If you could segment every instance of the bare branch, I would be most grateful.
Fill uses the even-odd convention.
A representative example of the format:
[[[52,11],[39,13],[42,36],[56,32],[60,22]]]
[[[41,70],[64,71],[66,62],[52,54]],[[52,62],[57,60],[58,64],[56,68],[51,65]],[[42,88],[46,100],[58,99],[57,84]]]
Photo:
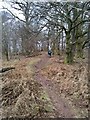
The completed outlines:
[[[19,20],[25,23],[25,21],[21,19],[12,12],[10,12],[12,11],[7,8],[3,7],[3,9],[6,9],[9,13],[13,14],[11,15],[13,16]]]
[[[75,28],[84,23],[90,21],[90,20],[83,20],[81,21],[70,29],[69,31],[70,31]]]

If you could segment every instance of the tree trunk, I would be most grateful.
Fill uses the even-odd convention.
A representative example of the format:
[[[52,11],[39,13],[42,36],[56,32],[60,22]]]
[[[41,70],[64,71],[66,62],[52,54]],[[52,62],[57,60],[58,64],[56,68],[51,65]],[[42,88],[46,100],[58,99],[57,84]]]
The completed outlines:
[[[71,64],[73,62],[73,58],[72,45],[70,42],[70,37],[71,39],[70,33],[67,33],[66,36],[66,61],[65,62],[69,64]]]
[[[77,46],[77,57],[79,58],[83,58],[83,51],[82,46],[82,42],[81,38],[79,39],[78,40],[76,48]]]
[[[64,49],[64,45],[63,36],[63,29],[62,31],[61,35],[62,33],[62,39],[61,37],[62,41],[62,53]]]
[[[6,53],[6,58],[8,62],[9,60],[9,55],[7,51]]]
[[[83,38],[82,37],[80,38],[77,37],[78,35],[82,34],[82,28],[83,30],[82,25],[80,25],[77,27],[76,39],[77,42],[76,43],[77,56],[79,58],[83,58],[83,51],[82,47],[83,43]],[[80,19],[81,19],[81,18],[80,17]]]
[[[53,40],[52,47],[52,52],[54,56],[55,53],[55,40]]]
[[[9,61],[9,47],[8,42],[5,47],[5,53],[7,61]]]

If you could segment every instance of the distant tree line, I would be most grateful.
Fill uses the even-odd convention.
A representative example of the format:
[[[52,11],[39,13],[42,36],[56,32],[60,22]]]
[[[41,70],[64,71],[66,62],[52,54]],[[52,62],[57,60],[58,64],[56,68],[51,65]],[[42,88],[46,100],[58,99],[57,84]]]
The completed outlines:
[[[10,2],[12,8],[19,11],[23,14],[24,18],[23,20],[17,16],[10,10],[9,9],[4,7],[4,9],[8,11],[6,12],[4,11],[0,13],[1,15],[2,13],[2,35],[3,41],[2,39],[3,45],[3,54],[6,55],[8,61],[10,59],[9,57],[13,54],[31,55],[42,50],[48,50],[50,46],[51,47],[53,54],[57,54],[59,55],[64,51],[66,55],[65,62],[68,63],[72,63],[74,59],[75,56],[83,58],[83,51],[86,46],[90,44],[90,13],[89,15],[90,9],[90,1],[84,2],[37,2],[21,1],[15,0]]]

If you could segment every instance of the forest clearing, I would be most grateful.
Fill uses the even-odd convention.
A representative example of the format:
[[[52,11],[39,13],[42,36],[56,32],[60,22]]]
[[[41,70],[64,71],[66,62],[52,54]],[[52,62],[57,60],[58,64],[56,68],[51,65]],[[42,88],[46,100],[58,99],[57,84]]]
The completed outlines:
[[[0,80],[1,78],[0,85],[0,115],[2,120],[9,120],[28,119],[32,120],[36,119],[41,118],[41,120],[45,119],[56,118],[89,118],[89,82],[88,80],[90,76],[89,66],[90,64],[90,58],[89,54],[90,50],[90,1],[84,1],[86,2],[80,1],[74,2],[68,1],[70,2],[64,1],[56,2],[31,2],[28,0],[7,0],[1,2],[0,7],[0,13],[2,20],[2,38],[0,49],[1,54],[0,57]]]

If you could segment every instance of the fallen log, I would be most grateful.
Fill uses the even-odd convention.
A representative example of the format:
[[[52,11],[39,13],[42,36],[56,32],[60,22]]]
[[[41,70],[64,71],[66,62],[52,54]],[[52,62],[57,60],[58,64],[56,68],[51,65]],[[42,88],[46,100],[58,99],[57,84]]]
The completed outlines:
[[[0,69],[0,73],[1,73],[11,70],[16,68],[14,67],[6,67],[8,68],[4,68]]]

